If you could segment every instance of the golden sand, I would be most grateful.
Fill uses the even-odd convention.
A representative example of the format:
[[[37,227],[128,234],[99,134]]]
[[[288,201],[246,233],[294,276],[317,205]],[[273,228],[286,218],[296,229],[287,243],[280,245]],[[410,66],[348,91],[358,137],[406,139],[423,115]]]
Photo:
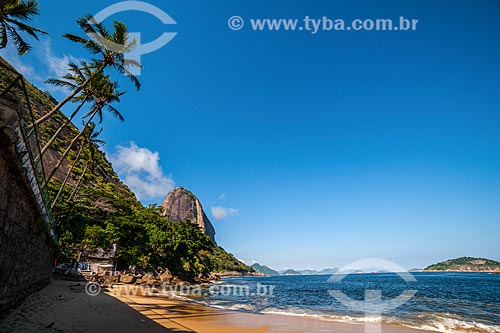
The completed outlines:
[[[114,289],[90,298],[84,291],[85,283],[78,283],[58,280],[53,282],[46,288],[28,297],[22,305],[10,313],[0,324],[0,332],[22,333],[27,332],[61,332],[154,333],[180,332],[217,333],[253,333],[276,332],[294,333],[299,332],[344,332],[349,333],[364,332],[365,325],[333,322],[301,317],[267,314],[260,314],[221,310],[186,301],[157,296],[143,296],[117,295]],[[425,331],[395,326],[383,326],[381,331],[389,333],[421,333]]]

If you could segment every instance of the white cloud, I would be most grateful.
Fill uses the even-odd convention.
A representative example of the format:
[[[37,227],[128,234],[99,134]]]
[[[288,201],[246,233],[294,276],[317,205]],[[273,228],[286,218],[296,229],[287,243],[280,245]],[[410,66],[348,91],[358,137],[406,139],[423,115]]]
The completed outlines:
[[[153,152],[147,148],[138,147],[135,142],[129,142],[129,146],[116,145],[114,153],[108,154],[110,160],[118,174],[137,196],[139,200],[150,200],[162,197],[175,187],[175,183],[171,175],[166,176],[163,171],[159,163],[160,158],[158,152]]]
[[[1,56],[15,68],[15,69],[29,80],[32,81],[40,81],[41,77],[37,73],[34,67],[27,63],[28,62],[23,61],[23,57],[19,56],[16,50],[9,43],[8,46],[2,50]]]
[[[40,60],[48,66],[50,73],[56,75],[57,77],[61,77],[67,73],[69,67],[68,64],[73,62],[78,64],[79,59],[71,55],[64,54],[60,57],[55,55],[52,47],[50,38],[45,38],[41,43],[43,52],[39,54]]]
[[[226,197],[226,193],[221,193],[220,195],[219,193],[218,199],[221,200],[225,199]]]
[[[67,73],[70,62],[80,63],[81,59],[71,55],[63,54],[60,56],[57,55],[52,46],[50,37],[46,37],[37,42],[32,42],[33,50],[25,56],[19,56],[15,48],[10,44],[2,50],[1,56],[6,60],[19,72],[31,82],[43,90],[46,89],[52,92],[58,92],[66,95],[69,91],[64,88],[46,84],[45,80],[49,78],[60,78]]]
[[[223,207],[221,206],[213,206],[215,207],[211,207],[211,212],[214,219],[219,220],[223,220],[229,217],[238,213],[238,210],[234,208]]]

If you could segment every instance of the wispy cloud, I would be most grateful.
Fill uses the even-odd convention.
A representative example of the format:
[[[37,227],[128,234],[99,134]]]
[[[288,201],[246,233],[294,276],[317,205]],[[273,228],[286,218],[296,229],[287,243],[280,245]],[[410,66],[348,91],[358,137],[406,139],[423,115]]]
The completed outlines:
[[[238,214],[238,210],[234,208],[225,207],[219,206],[213,206],[212,208],[211,206],[211,211],[212,215],[215,220],[224,220],[228,218],[230,216]]]
[[[67,95],[67,90],[62,87],[58,87],[44,83],[46,79],[54,77],[60,78],[67,73],[69,67],[69,63],[73,62],[78,63],[82,60],[72,55],[65,54],[59,55],[54,51],[50,37],[45,37],[40,41],[33,45],[33,50],[28,54],[23,56],[19,56],[14,48],[10,45],[3,49],[0,55],[13,66],[31,82],[43,89],[47,89],[51,92],[59,92]]]
[[[219,193],[218,199],[221,200],[225,199],[227,195],[225,194],[227,193],[221,193],[220,195]]]
[[[140,147],[134,142],[129,142],[127,146],[117,145],[114,153],[108,155],[110,160],[118,174],[137,196],[139,200],[145,200],[158,199],[174,188],[175,183],[171,175],[165,175],[159,163],[160,157],[158,152],[153,152],[147,148]]]
[[[0,55],[15,68],[15,69],[29,80],[32,81],[40,81],[42,80],[33,66],[27,62],[23,60],[23,57],[19,56],[14,48],[9,44],[6,48],[2,49],[2,53]]]
[[[77,57],[70,55],[63,54],[62,56],[57,56],[53,50],[50,38],[45,38],[41,43],[43,52],[38,52],[41,61],[47,65],[49,70],[51,74],[61,77],[66,74],[69,67],[69,63],[77,63],[80,61]]]

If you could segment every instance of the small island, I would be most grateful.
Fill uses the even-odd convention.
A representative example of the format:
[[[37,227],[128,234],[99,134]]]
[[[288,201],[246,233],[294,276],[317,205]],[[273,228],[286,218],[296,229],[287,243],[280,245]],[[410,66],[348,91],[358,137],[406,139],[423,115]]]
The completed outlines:
[[[431,265],[425,268],[424,271],[433,271],[456,272],[483,272],[500,273],[500,262],[495,261],[490,259],[469,257],[462,257],[460,258],[452,259]]]

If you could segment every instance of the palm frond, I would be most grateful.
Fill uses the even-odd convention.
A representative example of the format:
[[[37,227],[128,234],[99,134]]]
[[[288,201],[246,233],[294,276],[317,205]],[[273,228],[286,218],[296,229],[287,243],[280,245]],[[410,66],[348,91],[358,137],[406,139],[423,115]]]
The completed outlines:
[[[31,46],[22,39],[22,38],[16,30],[9,26],[8,25],[8,29],[7,33],[10,39],[12,39],[14,44],[15,45],[19,55],[21,55],[25,54],[31,50]]]
[[[48,79],[44,82],[58,87],[70,88],[75,90],[78,86],[70,82],[58,79],[57,79],[51,78],[53,79]]]
[[[19,21],[6,18],[5,21],[15,25],[17,26],[19,30],[25,32],[37,40],[39,40],[37,33],[48,35],[48,33],[32,26],[30,26]]]
[[[7,31],[5,26],[2,22],[0,25],[0,48],[5,48],[7,44],[8,40]]]
[[[27,2],[19,1],[12,1],[4,6],[4,12],[10,16],[13,17],[24,20],[30,20],[33,16],[38,15],[39,9],[37,1],[29,0]]]
[[[68,33],[62,35],[63,37],[68,39],[73,42],[81,45],[89,51],[94,54],[96,54],[103,53],[102,48],[100,45],[92,40],[84,38],[80,36]]]
[[[125,120],[123,116],[117,109],[110,105],[107,105],[106,107],[109,112],[115,117],[119,119],[119,120],[123,122]]]
[[[125,47],[127,40],[128,34],[126,25],[123,23],[119,21],[114,21],[113,25],[114,27],[114,31],[112,41],[117,44],[124,45]]]

